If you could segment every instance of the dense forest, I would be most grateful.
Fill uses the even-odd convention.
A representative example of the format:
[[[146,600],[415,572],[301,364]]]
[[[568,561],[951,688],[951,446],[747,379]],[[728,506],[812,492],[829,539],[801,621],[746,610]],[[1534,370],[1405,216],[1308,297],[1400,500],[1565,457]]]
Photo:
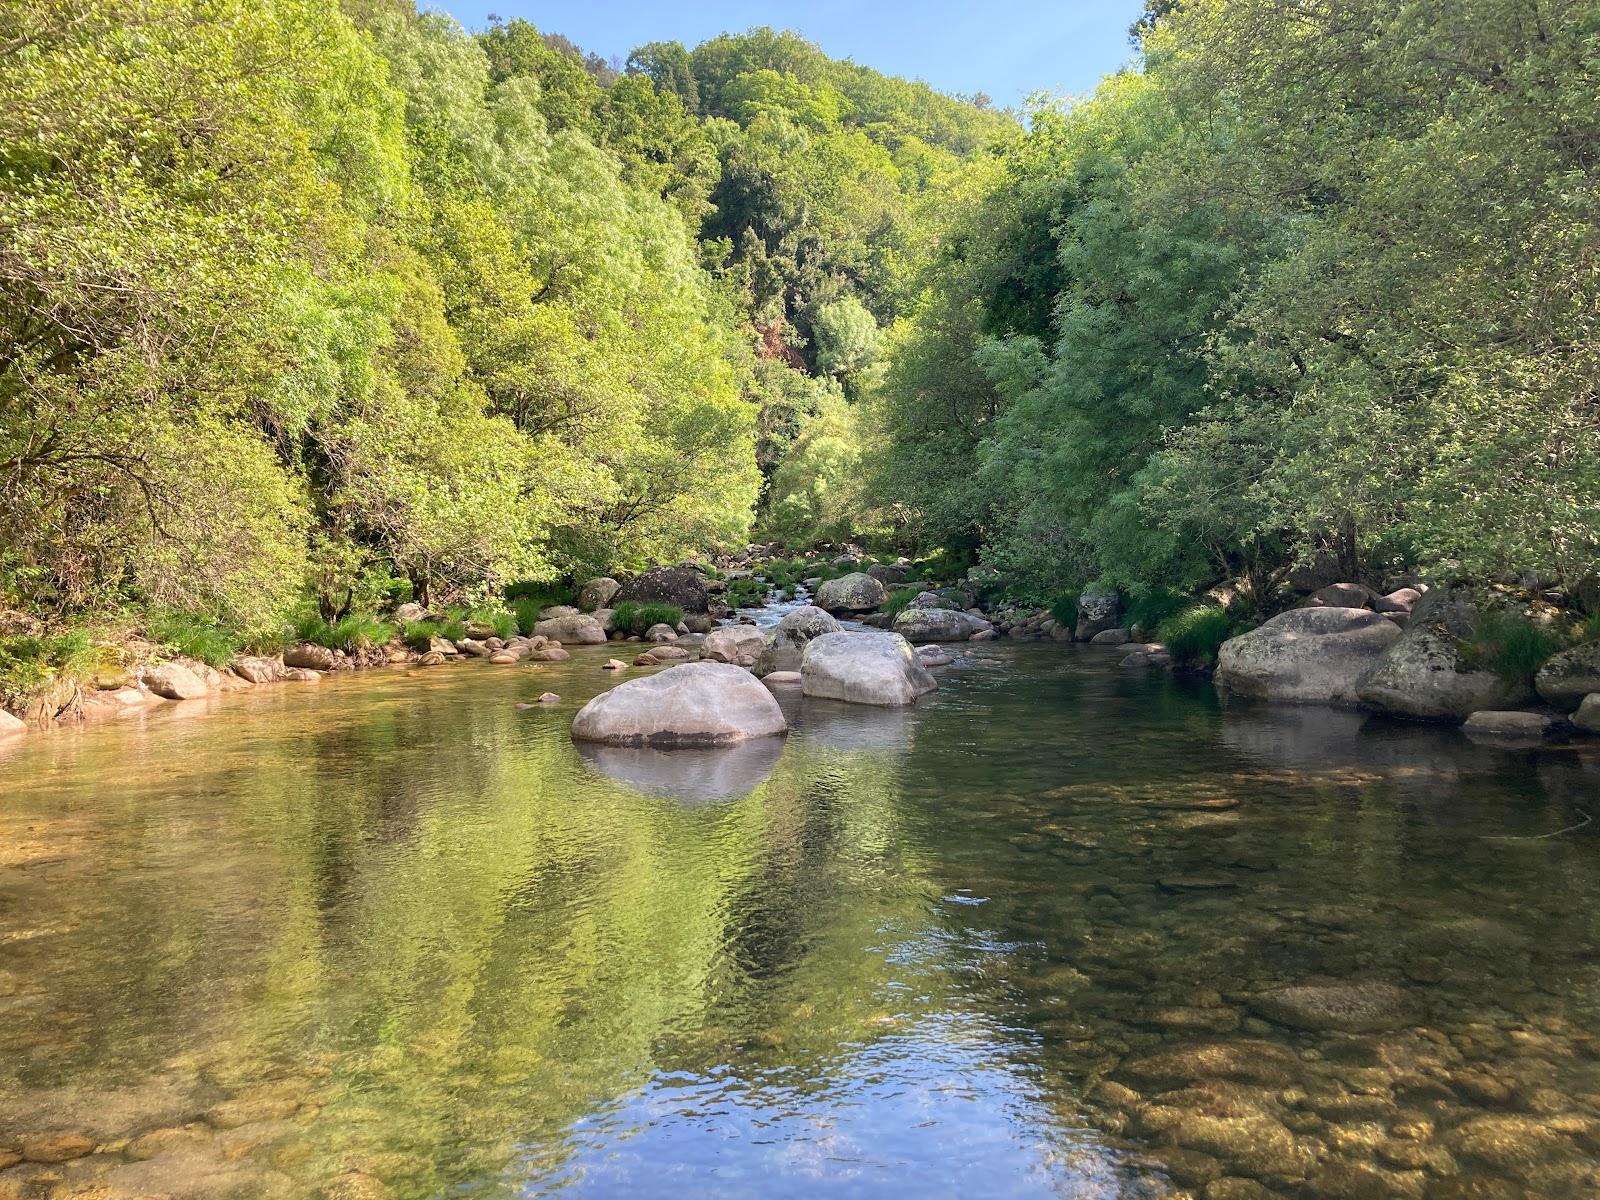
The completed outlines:
[[[1600,569],[1600,9],[1590,0],[1475,0],[1399,5],[1291,0],[1154,1],[1132,32],[1131,64],[1084,99],[1041,99],[1019,115],[830,58],[798,36],[769,30],[641,47],[616,66],[520,20],[473,34],[404,0],[205,0],[3,0],[0,29],[0,589],[16,623],[193,621],[269,640],[301,611],[327,618],[644,566],[769,538],[796,549],[852,538],[984,571],[1015,597],[1042,604],[1090,583],[1179,597],[1227,580],[1261,606],[1294,568],[1330,562],[1343,574],[1525,575],[1579,597]]]

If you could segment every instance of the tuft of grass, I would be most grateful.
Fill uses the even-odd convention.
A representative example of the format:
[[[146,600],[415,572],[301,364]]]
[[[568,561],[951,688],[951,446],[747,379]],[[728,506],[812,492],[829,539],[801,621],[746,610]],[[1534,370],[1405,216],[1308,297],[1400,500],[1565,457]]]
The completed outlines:
[[[1510,681],[1525,680],[1535,674],[1542,665],[1561,648],[1560,640],[1554,632],[1513,611],[1501,610],[1480,614],[1471,638],[1457,642],[1463,663],[1471,668],[1491,671]]]
[[[171,610],[151,614],[145,624],[145,632],[150,639],[174,650],[181,655],[198,660],[216,668],[222,668],[237,655],[241,648],[241,639],[236,632],[216,622],[194,614]]]
[[[919,588],[906,587],[890,591],[885,601],[880,607],[879,611],[889,617],[891,621],[903,611],[920,592]]]
[[[474,611],[469,618],[470,622],[485,624],[494,630],[494,635],[503,640],[507,640],[517,635],[520,620],[511,612],[501,609],[483,609]]]
[[[437,624],[437,635],[452,642],[460,642],[467,637],[466,623],[462,615],[452,610],[444,619]]]
[[[655,624],[664,623],[675,628],[683,619],[683,613],[680,607],[664,603],[625,601],[614,609],[614,627],[627,633],[642,634]]]
[[[732,607],[738,608],[757,607],[765,604],[774,584],[756,579],[746,579],[742,578],[728,581],[724,599]]]
[[[413,621],[405,623],[401,632],[402,641],[411,649],[420,652],[425,652],[430,648],[432,639],[440,632],[438,624],[431,621]]]
[[[525,635],[531,635],[538,620],[540,612],[546,607],[535,598],[524,597],[511,601],[510,608],[516,630]]]
[[[1076,626],[1078,615],[1078,599],[1077,594],[1060,596],[1050,604],[1050,612],[1053,619],[1060,625],[1071,629]]]
[[[1213,606],[1197,606],[1172,616],[1159,624],[1156,637],[1166,648],[1176,663],[1192,666],[1210,666],[1216,661],[1217,652],[1232,632],[1232,623],[1225,609]]]
[[[370,614],[352,613],[331,624],[315,614],[302,615],[294,624],[294,634],[299,641],[332,649],[353,652],[387,644],[394,635],[394,627]]]

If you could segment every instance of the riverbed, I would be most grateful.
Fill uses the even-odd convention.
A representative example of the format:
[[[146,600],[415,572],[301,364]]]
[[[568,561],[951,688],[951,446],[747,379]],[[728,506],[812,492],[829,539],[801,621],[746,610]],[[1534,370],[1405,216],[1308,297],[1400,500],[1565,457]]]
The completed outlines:
[[[722,752],[582,751],[567,736],[576,708],[613,682],[598,646],[563,664],[375,671],[173,705],[116,724],[13,738],[0,757],[0,1165],[0,1199],[74,1195],[851,1197],[1581,1197],[1600,1187],[1600,825],[1600,756],[1580,746],[1518,751],[1474,744],[1456,730],[1379,723],[1345,712],[1224,706],[1205,681],[1125,671],[1101,648],[990,643],[962,647],[936,693],[908,712],[783,697],[791,735]],[[1354,1031],[1277,1011],[1261,999],[1287,988],[1353,989],[1379,1010]],[[519,709],[548,690],[560,704]]]

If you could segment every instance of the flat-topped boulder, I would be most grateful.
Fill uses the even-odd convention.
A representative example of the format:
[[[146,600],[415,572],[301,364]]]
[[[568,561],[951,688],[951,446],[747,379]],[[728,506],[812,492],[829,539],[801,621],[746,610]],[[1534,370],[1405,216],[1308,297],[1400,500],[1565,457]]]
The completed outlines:
[[[1310,607],[1283,612],[1257,629],[1224,642],[1218,656],[1217,681],[1236,695],[1279,702],[1355,705],[1360,681],[1379,663],[1403,635],[1394,623],[1369,610],[1339,607]]]
[[[913,642],[956,642],[969,640],[973,635],[992,628],[990,621],[957,610],[929,607],[907,607],[897,614],[893,623],[894,632]]]
[[[555,617],[538,621],[534,627],[534,637],[542,637],[566,645],[599,645],[607,642],[607,635],[602,624],[591,615],[583,614],[574,614]]]
[[[658,748],[719,746],[786,733],[788,723],[770,691],[745,669],[724,663],[699,662],[674,666],[648,677],[633,679],[595,697],[578,712],[571,729],[574,740],[620,746],[648,746]]]
[[[910,644],[898,633],[877,631],[828,633],[811,641],[803,652],[801,670],[804,695],[839,700],[854,703],[888,706],[906,706],[937,687],[936,679],[918,659]]]
[[[857,572],[822,583],[816,593],[816,605],[829,612],[871,612],[879,608],[887,599],[886,589],[880,581],[865,573]]]

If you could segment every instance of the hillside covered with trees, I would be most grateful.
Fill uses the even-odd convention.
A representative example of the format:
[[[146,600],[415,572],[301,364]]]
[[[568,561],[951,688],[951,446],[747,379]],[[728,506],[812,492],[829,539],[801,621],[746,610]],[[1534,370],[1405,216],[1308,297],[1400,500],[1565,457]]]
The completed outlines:
[[[342,9],[295,0],[14,0],[0,5],[0,575],[13,659],[53,655],[37,629],[206,627],[239,644],[270,641],[306,612],[328,621],[416,601],[461,601],[775,539],[794,549],[851,538],[983,571],[1018,602],[1046,604],[1090,584],[1179,599],[1226,581],[1259,612],[1298,566],[1358,576],[1526,576],[1589,604],[1600,559],[1600,192],[1600,10],[1586,0],[1480,0],[1404,6],[1239,0],[1154,1],[1134,29],[1135,63],[1077,101],[1040,99],[1023,117],[828,57],[797,35],[767,30],[637,48],[619,71],[551,31],[513,20],[474,34],[405,0],[347,0]]]

